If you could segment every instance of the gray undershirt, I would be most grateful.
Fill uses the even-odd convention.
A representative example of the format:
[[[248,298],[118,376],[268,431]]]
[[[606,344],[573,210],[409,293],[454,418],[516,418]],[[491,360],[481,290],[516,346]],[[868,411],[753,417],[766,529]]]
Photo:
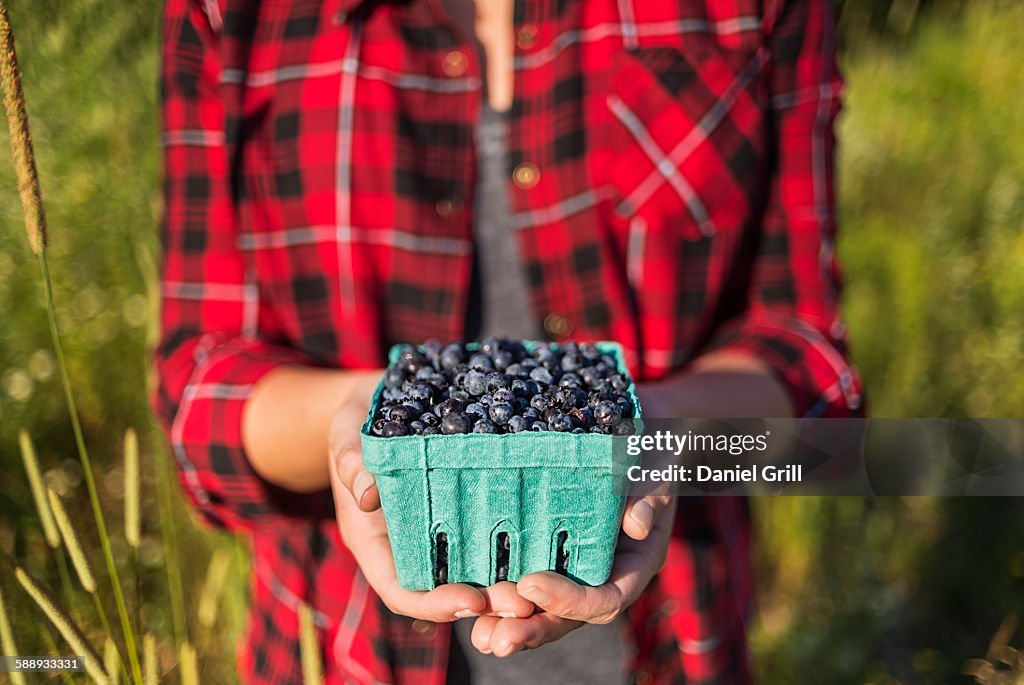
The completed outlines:
[[[478,301],[482,310],[469,318],[482,322],[479,338],[490,335],[529,339],[536,338],[537,324],[529,304],[528,287],[518,254],[517,238],[510,222],[505,140],[505,116],[484,106],[477,131],[478,168],[475,223],[479,294]],[[628,680],[625,674],[624,622],[620,619],[608,625],[585,625],[557,641],[536,649],[504,658],[481,654],[471,645],[471,631],[475,619],[462,619],[454,624],[448,679],[449,685],[516,685],[545,683],[614,685]]]

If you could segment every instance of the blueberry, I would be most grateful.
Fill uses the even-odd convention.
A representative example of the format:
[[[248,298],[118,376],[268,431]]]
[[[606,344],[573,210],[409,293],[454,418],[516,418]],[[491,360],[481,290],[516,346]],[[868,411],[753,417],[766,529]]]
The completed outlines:
[[[389,437],[404,436],[409,434],[409,429],[405,424],[394,421],[389,421],[383,425],[381,433],[382,437]]]
[[[600,358],[601,354],[597,346],[591,343],[585,343],[579,346],[579,352],[582,357],[589,362],[593,362]]]
[[[559,394],[562,400],[562,405],[567,409],[575,407],[583,407],[587,406],[588,396],[586,392],[581,389],[572,387],[566,387],[561,389]]]
[[[540,418],[540,414],[534,407],[528,407],[522,411],[521,415],[525,418],[531,420],[537,420]]]
[[[490,336],[483,339],[480,344],[480,349],[483,354],[490,356],[492,356],[500,350],[501,344],[497,337]]]
[[[559,379],[558,383],[559,387],[579,387],[581,384],[581,378],[575,373],[570,372],[565,374]]]
[[[416,384],[409,389],[408,394],[411,399],[420,402],[427,402],[433,397],[433,390],[429,385],[423,384]]]
[[[463,351],[462,346],[458,344],[449,344],[442,352],[440,356],[440,365],[442,369],[453,369],[464,361],[465,357]]]
[[[407,424],[413,417],[413,413],[411,409],[404,405],[397,405],[389,409],[387,414],[389,422],[395,422],[403,424]]]
[[[469,365],[472,369],[481,370],[490,370],[494,368],[492,360],[487,356],[483,354],[474,354],[469,360]]]
[[[531,423],[527,418],[517,415],[511,417],[508,421],[507,426],[509,431],[513,433],[521,432],[529,429]]]
[[[600,426],[594,425],[589,428],[589,432],[591,433],[606,434],[606,429]]]
[[[531,371],[530,376],[531,379],[539,383],[550,384],[554,381],[554,379],[549,369],[544,367],[539,367]]]
[[[445,346],[441,341],[435,338],[431,338],[424,342],[421,346],[422,353],[432,362],[440,357],[441,353]]]
[[[470,419],[466,414],[456,411],[451,411],[442,418],[441,425],[441,433],[448,435],[466,433],[470,432],[472,425]]]
[[[428,379],[426,379],[430,386],[436,390],[441,390],[447,387],[448,383],[448,379],[443,374],[434,372]]]
[[[593,367],[584,367],[577,372],[580,378],[586,385],[590,386],[597,382],[601,379],[600,373]]]
[[[551,430],[562,432],[567,432],[573,429],[572,419],[566,414],[560,413],[551,418],[550,425]]]
[[[457,400],[449,399],[442,402],[435,407],[434,410],[437,415],[443,419],[449,414],[453,412],[461,412],[464,407],[463,403]]]
[[[561,369],[566,372],[573,372],[580,368],[583,364],[582,358],[575,354],[567,354],[562,357],[560,365]]]
[[[415,373],[421,368],[429,364],[425,357],[413,349],[409,349],[403,351],[399,356],[397,362],[398,367],[410,373]]]
[[[470,395],[477,396],[483,395],[486,391],[486,378],[485,374],[479,371],[474,370],[467,373],[464,380],[463,386]]]
[[[414,420],[409,424],[409,428],[412,433],[416,435],[421,435],[427,427],[423,422],[418,420]]]
[[[625,391],[628,386],[628,383],[624,377],[620,374],[614,374],[607,379],[612,388],[616,391],[621,392]]]
[[[437,428],[440,424],[440,417],[431,411],[426,411],[418,419],[428,427],[432,427]]]
[[[478,402],[474,402],[467,405],[465,409],[466,414],[478,419],[487,417],[488,413],[486,408]]]
[[[632,417],[633,413],[633,405],[628,396],[623,395],[619,395],[615,400],[619,407],[622,417]]]
[[[516,400],[515,394],[510,390],[501,388],[494,391],[492,395],[494,402],[511,404]]]
[[[521,364],[517,363],[513,363],[504,370],[506,375],[517,378],[528,375],[527,373]]]
[[[428,426],[428,427],[424,429],[422,434],[425,436],[428,435],[435,435],[440,434],[439,428],[435,427]]]
[[[536,421],[531,425],[530,430],[539,432],[544,431],[548,431],[549,429],[548,424],[542,421]]]
[[[539,350],[536,357],[539,365],[549,370],[553,370],[561,365],[558,357],[554,352],[549,349]]]
[[[504,402],[493,402],[489,408],[489,415],[491,420],[498,425],[504,425],[508,423],[514,412],[512,405]]]
[[[598,403],[594,410],[594,415],[596,423],[601,426],[608,427],[613,426],[620,421],[622,412],[618,404],[605,400]]]
[[[549,398],[545,395],[537,394],[530,399],[530,405],[539,412],[543,412],[549,408],[551,403]]]
[[[465,404],[469,403],[472,399],[470,394],[467,391],[454,389],[449,391],[449,399],[457,400]]]
[[[517,379],[512,381],[510,388],[514,394],[520,397],[528,397],[530,394],[530,385],[525,380]]]
[[[487,391],[493,394],[496,390],[503,389],[507,389],[511,382],[501,373],[496,371],[487,374],[486,379]]]
[[[402,406],[406,407],[410,411],[411,417],[409,418],[415,418],[421,415],[424,411],[424,407],[422,403],[415,400],[407,400]]]
[[[424,366],[416,371],[414,375],[415,380],[420,381],[425,381],[436,373],[436,370],[429,366]]]
[[[385,376],[385,385],[389,388],[399,388],[405,380],[406,376],[405,372],[398,367],[392,366],[387,369]]]
[[[492,356],[494,367],[501,371],[505,371],[513,362],[512,355],[507,352],[500,351],[494,353]]]
[[[474,433],[481,433],[492,434],[497,432],[497,428],[493,422],[485,418],[476,421],[473,426],[472,431]]]
[[[384,426],[387,422],[386,418],[378,417],[372,422],[371,427],[371,432],[375,435],[382,435],[383,429]]]
[[[576,427],[571,430],[570,433],[575,434],[582,434],[587,433],[585,429],[581,427]]]
[[[614,434],[620,436],[628,436],[634,434],[634,423],[630,420],[625,420],[619,422],[614,428]]]

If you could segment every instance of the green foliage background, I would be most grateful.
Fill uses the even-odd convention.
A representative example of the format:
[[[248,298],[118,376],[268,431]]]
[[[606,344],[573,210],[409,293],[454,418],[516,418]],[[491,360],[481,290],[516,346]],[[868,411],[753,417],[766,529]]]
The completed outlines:
[[[989,1],[847,0],[841,4],[847,90],[840,130],[841,245],[847,285],[844,302],[856,358],[869,388],[872,413],[877,416],[1024,416],[1024,173],[1024,44],[1019,40],[1024,13],[1021,3]],[[160,436],[151,427],[146,403],[155,308],[159,163],[157,96],[159,5],[154,2],[10,2],[49,221],[58,308],[87,434],[103,473],[98,476],[126,576],[135,568],[120,534],[120,436],[131,425],[140,430],[144,450],[144,537],[140,558],[141,623],[158,637],[163,671],[173,671],[176,658],[154,481],[170,476]],[[959,670],[967,658],[981,656],[1003,616],[1024,613],[1024,508],[1018,500],[917,498],[781,498],[756,501],[760,612],[751,637],[758,669],[765,683],[967,683]],[[17,429],[27,426],[37,441],[47,478],[88,521],[87,506],[49,344],[37,268],[25,241],[12,167],[0,162],[0,481],[0,548],[56,587],[56,574],[42,538],[17,451]],[[190,640],[198,644],[204,682],[232,682],[234,669],[230,646],[242,627],[247,583],[246,555],[232,538],[199,529],[175,488],[175,521]],[[0,566],[0,583],[11,606],[21,653],[44,653],[36,628],[44,621]],[[229,550],[232,576],[218,593],[219,612],[209,626],[199,622],[193,598],[201,595],[208,562],[214,549]],[[83,624],[95,624],[84,596],[74,607]]]

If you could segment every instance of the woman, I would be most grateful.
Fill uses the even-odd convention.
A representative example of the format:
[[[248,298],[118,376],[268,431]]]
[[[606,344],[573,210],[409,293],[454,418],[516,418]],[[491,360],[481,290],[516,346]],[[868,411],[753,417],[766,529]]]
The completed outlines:
[[[313,607],[328,682],[496,682],[555,674],[602,682],[630,676],[638,682],[748,682],[744,625],[751,603],[748,520],[741,499],[649,497],[629,501],[613,578],[605,587],[584,589],[549,573],[481,589],[454,584],[417,594],[397,587],[374,478],[362,469],[358,432],[389,344],[496,334],[553,339],[614,339],[624,344],[648,416],[847,416],[862,411],[857,377],[846,361],[833,247],[832,130],[840,89],[826,0],[541,1],[401,0],[169,0],[166,7],[162,93],[166,158],[162,341],[156,354],[161,383],[156,398],[190,499],[207,522],[249,534],[254,557],[252,616],[238,664],[248,683],[299,682],[301,675],[296,611],[302,601]],[[545,645],[496,669],[497,658]]]

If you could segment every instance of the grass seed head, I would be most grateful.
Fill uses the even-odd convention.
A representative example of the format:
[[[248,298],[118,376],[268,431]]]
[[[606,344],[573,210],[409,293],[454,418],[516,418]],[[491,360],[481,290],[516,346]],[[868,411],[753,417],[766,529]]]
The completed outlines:
[[[22,429],[19,434],[19,444],[24,467],[29,481],[30,487],[47,543],[51,548],[56,549],[60,544],[60,539],[46,495],[35,449],[30,436],[26,430]]]
[[[50,506],[81,584],[88,593],[94,593],[96,589],[96,582],[85,554],[68,516],[58,495],[54,490],[47,488]]]

